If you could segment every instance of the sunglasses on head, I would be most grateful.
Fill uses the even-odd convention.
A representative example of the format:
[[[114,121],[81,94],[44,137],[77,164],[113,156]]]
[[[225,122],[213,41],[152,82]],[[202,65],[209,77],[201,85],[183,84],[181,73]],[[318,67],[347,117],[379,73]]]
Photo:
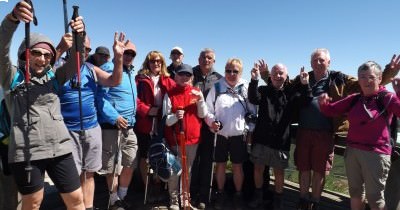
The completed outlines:
[[[231,70],[227,69],[226,71],[225,69],[225,73],[230,74],[234,74],[235,75],[239,74],[239,71],[237,70]]]

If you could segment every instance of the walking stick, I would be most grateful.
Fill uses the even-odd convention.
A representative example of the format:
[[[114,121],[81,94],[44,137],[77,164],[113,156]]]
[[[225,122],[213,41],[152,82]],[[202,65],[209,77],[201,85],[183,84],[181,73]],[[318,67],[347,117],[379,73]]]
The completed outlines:
[[[148,158],[146,160],[146,165],[147,169],[146,176],[145,191],[144,198],[144,205],[146,205],[147,201],[148,186],[150,171],[151,170],[149,165]]]
[[[215,163],[215,154],[217,139],[217,132],[214,133],[213,149],[212,158],[213,158],[211,174],[210,182],[209,195],[208,200],[210,204],[211,201],[212,190],[213,184],[213,178]]]
[[[25,143],[25,151],[26,165],[25,170],[27,173],[27,182],[30,183],[31,181],[31,172],[33,169],[31,165],[31,159],[30,161],[31,155],[29,149],[29,143],[28,134],[31,128],[30,125],[30,111],[29,113],[30,105],[29,100],[30,100],[29,96],[30,82],[30,22],[26,23],[25,24],[25,74],[26,98],[27,102],[26,103],[27,123],[26,138],[24,139]],[[29,0],[25,0],[31,7],[32,8],[33,20],[34,25],[37,25],[37,19],[35,15],[33,5],[31,1]]]
[[[181,155],[181,159],[182,171],[181,178],[182,198],[182,203],[181,201],[184,210],[189,209],[190,209],[190,205],[189,187],[189,183],[187,165],[187,160],[185,143],[186,141],[183,124],[183,120],[181,118],[179,121],[180,128],[180,132],[178,136],[179,140],[180,149]],[[186,201],[188,201],[189,205],[186,205]]]
[[[117,142],[117,150],[114,157],[114,161],[112,177],[112,183],[111,188],[109,192],[109,196],[108,205],[107,209],[109,209],[111,205],[111,194],[113,193],[115,181],[115,177],[117,169],[117,166],[119,162],[119,155],[121,148],[121,141],[120,143],[121,136],[121,132],[119,129],[117,135],[118,135]]]
[[[63,0],[63,4],[64,20],[64,29],[65,33],[68,33],[69,31],[68,17],[67,8],[67,1],[65,0]],[[67,59],[70,57],[70,53],[69,49],[66,53],[65,59]]]
[[[85,132],[83,126],[83,122],[82,103],[81,82],[81,74],[80,76],[81,70],[81,62],[83,61],[80,55],[81,48],[80,50],[78,42],[79,35],[77,32],[73,32],[75,42],[77,65],[76,63],[77,80],[74,85],[73,83],[72,85],[73,87],[78,89],[79,112],[80,121],[80,125],[79,138],[82,141],[86,139],[85,134]],[[79,16],[78,11],[79,7],[77,6],[73,6],[73,13],[72,20],[74,20]]]

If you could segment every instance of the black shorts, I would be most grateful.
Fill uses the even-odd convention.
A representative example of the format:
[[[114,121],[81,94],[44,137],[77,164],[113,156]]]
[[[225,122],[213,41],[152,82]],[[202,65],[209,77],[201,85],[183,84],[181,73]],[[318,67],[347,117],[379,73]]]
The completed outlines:
[[[68,193],[72,192],[76,190],[80,187],[80,179],[71,153],[53,158],[38,160],[31,161],[31,165],[33,169],[30,174],[31,181],[28,184],[28,174],[25,170],[26,162],[21,162],[13,163],[9,164],[11,170],[16,182],[19,191],[22,195],[26,195],[31,194],[40,190],[44,187],[44,175],[46,170],[48,175],[54,183],[60,193]]]
[[[247,158],[246,142],[244,140],[244,136],[242,135],[238,136],[234,136],[227,138],[223,136],[219,135],[218,134],[217,141],[215,155],[215,161],[218,162],[228,162],[228,156],[232,163],[239,164],[244,162]]]
[[[150,134],[147,134],[136,132],[136,134],[138,142],[138,146],[139,154],[140,158],[146,159],[148,156],[148,152],[150,144],[151,138]]]

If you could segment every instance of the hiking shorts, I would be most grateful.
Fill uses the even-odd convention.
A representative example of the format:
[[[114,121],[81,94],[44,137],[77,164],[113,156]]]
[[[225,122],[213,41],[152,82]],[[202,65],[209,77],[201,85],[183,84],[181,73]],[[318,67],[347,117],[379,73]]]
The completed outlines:
[[[296,146],[294,155],[295,165],[299,171],[308,171],[312,170],[321,174],[325,174],[326,172],[331,170],[333,164],[334,150],[334,138],[333,133],[325,131],[314,130],[306,129],[298,129],[296,139]]]
[[[68,131],[73,139],[73,155],[78,173],[80,175],[82,171],[91,172],[96,172],[100,170],[102,166],[102,162],[101,158],[102,152],[102,139],[101,129],[99,125],[93,128],[85,130],[85,140],[80,140],[78,131]]]
[[[71,153],[57,157],[31,161],[31,165],[33,169],[30,174],[31,183],[28,183],[28,175],[25,170],[26,162],[9,163],[9,165],[16,182],[19,191],[22,195],[26,195],[31,194],[43,189],[44,185],[44,177],[46,172],[53,182],[60,193],[68,193],[72,192],[76,190],[80,187],[80,180],[79,175],[77,172],[73,157]]]
[[[219,135],[217,137],[217,142],[215,150],[215,160],[217,163],[226,162],[230,159],[232,163],[236,164],[240,164],[244,162],[247,158],[247,146],[243,135],[236,136],[232,136],[227,138],[223,136]],[[209,154],[212,155],[212,153]]]
[[[289,158],[290,156],[289,151],[285,151],[273,149],[267,146],[260,144],[254,144],[250,155],[250,159],[254,164],[265,165],[275,168],[280,169],[284,169],[288,167]]]
[[[116,170],[120,175],[121,167],[119,166],[127,167],[135,169],[137,165],[137,152],[138,148],[137,139],[135,134],[132,128],[119,130],[117,129],[102,129],[102,139],[103,143],[102,148],[102,172],[109,174],[113,173],[115,158],[119,158],[118,159],[118,166]],[[119,150],[118,146],[120,146],[120,150]],[[118,152],[118,157],[116,156]]]
[[[151,138],[150,134],[146,134],[137,132],[136,135],[137,135],[139,150],[139,154],[140,158],[145,159],[148,157],[148,153],[150,145]]]
[[[382,208],[385,206],[384,193],[385,186],[389,171],[391,163],[390,162],[390,155],[381,154],[371,151],[367,151],[354,148],[350,147],[347,147],[344,155],[345,161],[346,172],[348,180],[349,189],[349,193],[351,197],[356,197],[361,198],[366,197],[371,208]]]

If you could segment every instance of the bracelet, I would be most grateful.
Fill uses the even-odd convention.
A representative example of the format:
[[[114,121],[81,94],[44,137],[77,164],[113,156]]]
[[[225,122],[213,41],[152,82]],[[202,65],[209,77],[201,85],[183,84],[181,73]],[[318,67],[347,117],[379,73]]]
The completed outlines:
[[[7,16],[8,20],[10,20],[10,21],[15,23],[18,24],[20,22],[19,19],[13,17],[13,16],[10,12]]]
[[[11,13],[11,15],[14,19],[18,20],[18,18],[15,13],[14,10],[16,9],[14,8]]]

